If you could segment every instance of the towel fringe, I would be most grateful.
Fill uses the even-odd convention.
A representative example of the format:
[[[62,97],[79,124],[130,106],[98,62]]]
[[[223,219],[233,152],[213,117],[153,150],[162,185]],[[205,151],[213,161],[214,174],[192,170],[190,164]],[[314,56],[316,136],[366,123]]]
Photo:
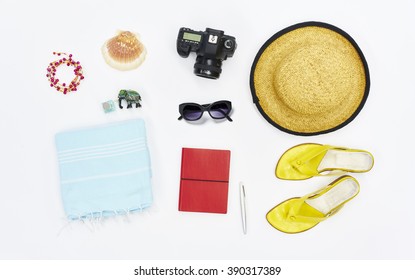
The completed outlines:
[[[151,214],[149,214],[151,207],[147,207],[137,206],[132,209],[130,208],[114,210],[108,210],[97,212],[93,212],[85,214],[70,215],[65,218],[64,217],[65,223],[59,231],[58,230],[57,237],[58,237],[69,227],[76,223],[82,224],[84,226],[91,232],[95,232],[98,228],[104,224],[104,222],[110,219],[122,219],[122,221],[130,223],[132,214],[139,213],[147,213],[146,217]]]

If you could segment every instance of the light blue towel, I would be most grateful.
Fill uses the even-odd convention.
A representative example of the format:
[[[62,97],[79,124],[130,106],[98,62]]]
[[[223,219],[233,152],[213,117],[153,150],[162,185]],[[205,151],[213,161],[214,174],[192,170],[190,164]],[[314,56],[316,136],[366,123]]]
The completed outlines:
[[[60,173],[60,180],[63,203],[67,218],[73,220],[103,217],[143,210],[151,205],[152,200],[150,159],[146,141],[145,125],[143,120],[132,120],[97,127],[59,133],[56,136],[56,143]]]

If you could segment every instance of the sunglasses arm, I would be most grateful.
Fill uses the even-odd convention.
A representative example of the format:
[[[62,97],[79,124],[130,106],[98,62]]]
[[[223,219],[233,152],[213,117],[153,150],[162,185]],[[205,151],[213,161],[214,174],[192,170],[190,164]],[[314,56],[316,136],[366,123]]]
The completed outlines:
[[[230,115],[226,114],[227,113],[220,109],[217,109],[223,113],[228,121],[233,122],[233,120],[228,116]]]

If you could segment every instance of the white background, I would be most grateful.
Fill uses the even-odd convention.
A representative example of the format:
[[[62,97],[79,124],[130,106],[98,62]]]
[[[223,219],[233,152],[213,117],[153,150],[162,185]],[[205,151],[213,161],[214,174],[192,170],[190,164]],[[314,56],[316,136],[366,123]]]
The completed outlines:
[[[415,259],[414,175],[415,63],[414,2],[408,1],[195,1],[51,1],[0,1],[0,28],[2,36],[0,47],[0,84],[2,104],[0,108],[0,259]],[[253,104],[249,87],[250,68],[257,51],[268,38],[285,27],[304,21],[323,21],[343,29],[357,41],[368,62],[372,84],[366,105],[354,121],[340,130],[326,135],[311,137],[293,136],[280,131],[266,122]],[[149,146],[152,158],[154,205],[145,213],[105,221],[99,225],[67,224],[61,201],[54,135],[60,131],[108,123],[133,118],[143,118],[146,122]],[[375,166],[370,173],[355,175],[361,185],[361,193],[335,216],[306,232],[295,235],[287,235],[272,228],[264,218],[268,210],[285,199],[306,194],[332,181],[334,178],[315,178],[299,182],[281,181],[274,176],[274,168],[281,154],[290,147],[305,142],[312,142],[366,149],[375,155]],[[178,212],[178,203],[181,147],[228,149],[232,150],[228,215]],[[203,31],[207,27],[220,29],[237,38],[238,48],[234,56],[223,63],[223,75],[216,81],[199,78],[192,74],[195,55],[183,60],[176,52],[176,35],[181,26]],[[111,68],[104,62],[100,49],[105,40],[113,36],[118,28],[138,32],[148,51],[147,59],[140,68],[126,73]],[[66,96],[51,89],[45,76],[48,63],[54,59],[53,51],[71,52],[84,68],[86,77],[77,91]],[[178,120],[178,105],[183,102],[209,103],[221,99],[230,99],[234,104],[233,122],[216,123],[207,117],[204,123],[192,124]],[[137,89],[143,97],[143,108],[104,114],[100,106],[103,101],[114,99],[121,88]],[[243,236],[240,218],[238,184],[240,180],[246,183],[248,209],[248,234]]]

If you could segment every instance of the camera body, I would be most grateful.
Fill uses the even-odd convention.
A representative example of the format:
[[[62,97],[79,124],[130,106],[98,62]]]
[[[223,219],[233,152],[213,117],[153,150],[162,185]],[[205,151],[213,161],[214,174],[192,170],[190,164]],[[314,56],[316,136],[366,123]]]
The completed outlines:
[[[194,67],[194,73],[198,76],[213,79],[218,79],[222,71],[221,67],[222,65],[222,61],[233,56],[237,46],[235,38],[224,34],[224,31],[208,28],[204,31],[197,31],[187,28],[180,28],[177,40],[177,51],[180,56],[185,58],[189,56],[190,52],[196,52],[197,55]]]

